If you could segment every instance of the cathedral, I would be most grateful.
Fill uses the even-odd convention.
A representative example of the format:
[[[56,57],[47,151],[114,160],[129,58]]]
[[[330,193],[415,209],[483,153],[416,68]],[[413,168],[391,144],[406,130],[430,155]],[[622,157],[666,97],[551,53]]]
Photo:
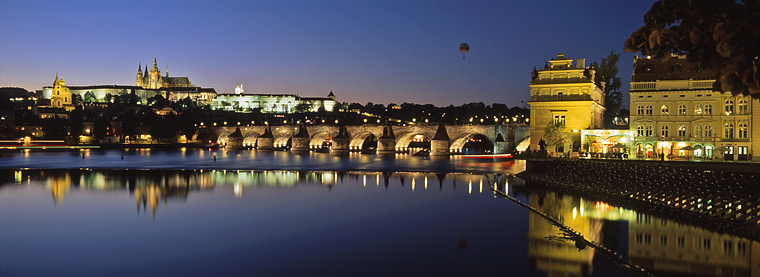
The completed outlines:
[[[146,89],[161,89],[183,87],[194,87],[196,86],[189,81],[188,77],[169,77],[168,70],[168,64],[165,72],[165,76],[161,76],[161,73],[157,66],[156,58],[154,57],[153,67],[149,71],[146,63],[145,71],[143,72],[141,64],[138,65],[138,71],[136,79],[136,86]]]

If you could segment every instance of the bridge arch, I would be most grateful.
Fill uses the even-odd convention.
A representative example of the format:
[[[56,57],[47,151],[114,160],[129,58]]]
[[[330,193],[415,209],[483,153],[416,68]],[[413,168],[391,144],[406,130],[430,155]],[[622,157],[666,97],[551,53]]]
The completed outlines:
[[[228,140],[228,138],[231,133],[227,131],[224,131],[219,134],[219,135],[216,142],[219,145],[226,145]]]
[[[490,144],[490,151],[493,152],[493,142],[489,139],[487,135],[480,133],[469,132],[461,135],[454,139],[451,144],[449,150],[451,153],[460,154],[467,154],[464,148],[469,142],[476,143],[480,143],[484,145]]]
[[[274,142],[273,147],[276,149],[289,149],[292,145],[292,135],[280,135],[282,136],[277,136],[274,138]]]
[[[254,132],[249,132],[249,133],[245,135],[242,143],[243,147],[246,147],[255,148],[257,143],[258,137],[260,136],[258,133]]]
[[[349,150],[352,151],[359,151],[365,148],[365,143],[368,139],[376,141],[377,137],[371,132],[367,131],[362,131],[352,137],[349,144]]]
[[[530,145],[530,137],[528,136],[517,143],[517,146],[514,148],[519,152],[523,152],[527,150]]]
[[[421,148],[425,148],[425,144],[428,150],[430,147],[430,141],[432,137],[422,132],[416,132],[411,132],[405,133],[397,137],[395,148],[396,151],[406,151],[410,148],[410,144],[415,143],[419,143]]]
[[[312,149],[316,149],[329,148],[332,144],[332,139],[334,136],[330,133],[326,131],[321,131],[312,136],[309,143],[309,148]]]

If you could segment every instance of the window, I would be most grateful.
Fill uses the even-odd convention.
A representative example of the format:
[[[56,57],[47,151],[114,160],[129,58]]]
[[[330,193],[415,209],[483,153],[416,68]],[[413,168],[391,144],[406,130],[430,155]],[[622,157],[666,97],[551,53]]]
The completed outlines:
[[[678,136],[681,137],[686,137],[686,126],[684,125],[682,125],[678,127]]]
[[[738,146],[737,149],[737,154],[742,155],[747,155],[748,153],[748,147],[746,146]]]
[[[703,113],[706,115],[711,115],[712,113],[712,105],[710,104],[705,104],[703,108]]]
[[[740,114],[748,114],[748,104],[747,99],[742,99],[738,101],[737,108],[737,112]]]
[[[645,113],[648,115],[652,115],[653,113],[653,107],[650,105],[646,105],[645,108]]]
[[[704,136],[702,136],[707,138],[712,137],[712,130],[713,130],[712,126],[708,125],[705,125],[704,130]]]
[[[565,125],[565,115],[554,115],[554,123],[558,123],[563,126]]]
[[[698,115],[701,115],[702,113],[702,106],[698,104],[696,105],[695,105],[694,109],[694,113]]]
[[[638,105],[637,108],[637,115],[643,115],[644,113],[644,107],[642,105]]]
[[[726,115],[730,115],[734,113],[734,101],[731,99],[726,99],[724,102],[724,111]]]
[[[664,247],[668,246],[667,245],[668,240],[667,236],[663,235],[661,235],[660,238],[660,245]]]
[[[637,127],[637,135],[639,136],[643,136],[645,135],[644,128],[644,127],[645,126],[641,125]]]
[[[646,125],[646,136],[653,136],[653,127],[652,125],[648,125],[647,127]]]
[[[679,248],[684,248],[685,246],[685,238],[684,236],[681,236],[677,237],[677,244]]]
[[[695,126],[694,137],[701,137],[702,130],[702,126],[698,125]]]
[[[734,124],[729,122],[728,122],[724,124],[724,138],[727,139],[733,139],[734,137]]]
[[[669,107],[666,105],[662,105],[661,108],[661,114],[666,115],[670,114],[669,113]]]
[[[669,127],[667,125],[663,125],[662,127],[661,125],[661,136],[664,137],[668,137],[669,133]]]
[[[733,241],[727,240],[725,240],[723,245],[723,249],[724,255],[729,256],[733,256],[734,252],[734,245]]]
[[[745,139],[748,138],[748,128],[747,123],[739,123],[738,126],[738,132],[737,137],[741,139]]]
[[[682,104],[680,106],[679,104],[678,113],[680,115],[686,115],[686,105]]]

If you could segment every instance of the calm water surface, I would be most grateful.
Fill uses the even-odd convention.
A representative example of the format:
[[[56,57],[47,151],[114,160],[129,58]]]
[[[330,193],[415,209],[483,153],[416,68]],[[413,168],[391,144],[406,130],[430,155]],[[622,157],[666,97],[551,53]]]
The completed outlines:
[[[119,276],[218,275],[301,276],[305,275],[374,276],[418,275],[429,276],[536,276],[559,275],[621,276],[631,274],[590,247],[579,250],[572,241],[561,240],[560,230],[541,217],[505,199],[494,197],[487,184],[494,180],[498,188],[582,233],[587,239],[600,243],[621,254],[624,262],[636,263],[659,275],[759,276],[760,272],[760,243],[751,240],[715,233],[600,202],[551,191],[529,189],[511,174],[453,173],[420,172],[431,169],[407,170],[434,161],[410,157],[387,162],[399,165],[400,169],[389,167],[379,171],[271,170],[131,170],[158,167],[161,161],[175,160],[173,167],[186,167],[189,154],[153,152],[138,160],[144,161],[129,170],[103,169],[123,167],[119,152],[91,153],[84,161],[100,159],[100,166],[86,166],[93,169],[0,169],[0,276],[53,275],[115,275]],[[78,153],[24,153],[2,158],[4,167],[17,161],[50,167],[77,168],[82,160]],[[335,163],[330,156],[302,155],[301,164],[316,165],[325,160]],[[464,171],[485,171],[489,168],[448,161],[450,167]],[[342,157],[351,161],[348,167],[375,168],[372,159],[362,166],[351,163],[364,157]],[[266,164],[240,154],[236,159],[260,166]],[[519,164],[503,165],[506,172],[521,170]],[[273,153],[273,159],[293,160]],[[137,159],[138,154],[130,154],[124,160]],[[244,166],[228,161],[227,167]]]

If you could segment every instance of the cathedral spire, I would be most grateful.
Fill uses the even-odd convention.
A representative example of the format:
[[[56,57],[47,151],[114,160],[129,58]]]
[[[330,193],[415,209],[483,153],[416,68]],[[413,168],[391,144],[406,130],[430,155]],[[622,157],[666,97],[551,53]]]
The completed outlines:
[[[151,70],[158,71],[156,59],[155,55],[154,58],[153,69]]]
[[[139,63],[138,68],[138,72],[141,72],[142,71],[141,64],[142,63]]]

